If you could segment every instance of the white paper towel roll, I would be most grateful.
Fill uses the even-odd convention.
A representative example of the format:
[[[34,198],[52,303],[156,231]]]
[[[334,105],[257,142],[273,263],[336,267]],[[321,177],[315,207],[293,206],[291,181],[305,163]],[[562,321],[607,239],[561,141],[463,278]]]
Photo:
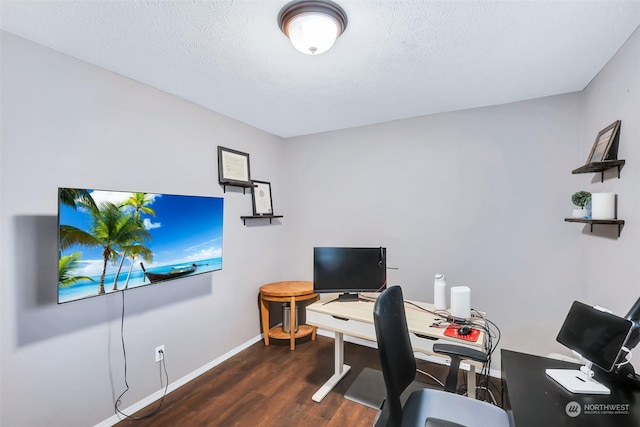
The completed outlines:
[[[616,218],[615,209],[615,203],[616,193],[592,193],[592,197],[591,201],[592,205],[592,219],[602,219],[600,220],[614,219]]]
[[[456,286],[451,288],[450,295],[451,307],[450,314],[454,317],[460,319],[467,319],[471,317],[470,308],[471,310],[470,297],[470,288],[466,286]]]

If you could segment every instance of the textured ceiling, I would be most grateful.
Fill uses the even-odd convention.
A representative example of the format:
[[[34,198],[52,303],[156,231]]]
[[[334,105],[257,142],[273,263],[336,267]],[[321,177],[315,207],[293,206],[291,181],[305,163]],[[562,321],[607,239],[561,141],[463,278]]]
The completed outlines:
[[[417,0],[389,1],[336,0],[348,14],[348,27],[330,52],[314,57],[296,52],[277,26],[277,14],[288,0],[184,1],[1,1],[0,6],[0,25],[2,29],[157,88],[273,134],[286,137],[364,125],[429,114],[504,103],[582,90],[640,24],[640,1],[421,1]]]

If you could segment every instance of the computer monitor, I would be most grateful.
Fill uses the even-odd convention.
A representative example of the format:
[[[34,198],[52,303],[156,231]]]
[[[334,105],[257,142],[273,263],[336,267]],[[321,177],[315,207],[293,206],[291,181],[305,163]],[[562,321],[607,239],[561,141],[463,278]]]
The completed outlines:
[[[386,248],[380,247],[314,247],[314,293],[342,293],[338,300],[357,300],[359,292],[377,292],[386,288]]]
[[[633,322],[628,319],[622,318],[604,310],[576,301],[574,301],[556,339],[560,343],[577,353],[589,363],[578,370],[547,369],[545,373],[572,393],[601,394],[609,394],[610,392],[608,388],[594,380],[591,364],[596,365],[603,370],[608,372],[613,369],[633,328]]]

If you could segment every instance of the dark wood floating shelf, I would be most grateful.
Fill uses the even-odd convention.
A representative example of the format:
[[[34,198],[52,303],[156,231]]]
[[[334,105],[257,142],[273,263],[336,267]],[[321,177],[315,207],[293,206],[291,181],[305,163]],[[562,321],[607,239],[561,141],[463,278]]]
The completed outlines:
[[[252,183],[244,183],[233,181],[222,181],[218,183],[223,186],[223,193],[226,193],[226,186],[230,186],[241,187],[243,188],[243,194],[247,194],[245,192],[246,188],[254,188],[258,186]]]
[[[621,231],[626,221],[617,219],[607,220],[588,219],[576,218],[564,218],[565,222],[581,223],[590,224],[590,230],[592,233],[594,224],[599,225],[618,225],[618,237],[620,237]]]
[[[590,163],[582,166],[572,171],[572,174],[590,173],[601,172],[601,182],[603,181],[604,171],[614,168],[618,168],[618,178],[620,178],[620,171],[622,167],[625,163],[625,160],[604,160],[606,161],[594,162]]]
[[[281,218],[283,218],[283,215],[253,215],[251,216],[241,216],[242,221],[243,219],[243,224],[246,225],[246,220],[249,219],[269,219],[270,224],[272,223],[272,219]]]

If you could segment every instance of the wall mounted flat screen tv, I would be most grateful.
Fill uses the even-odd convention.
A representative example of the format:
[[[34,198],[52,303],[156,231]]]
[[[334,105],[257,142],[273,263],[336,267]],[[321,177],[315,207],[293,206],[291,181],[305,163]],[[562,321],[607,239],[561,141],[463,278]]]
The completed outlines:
[[[59,262],[58,303],[63,303],[218,270],[222,267],[223,198],[213,197],[178,195],[68,188],[58,188],[58,246]]]
[[[339,296],[339,300],[356,300],[359,292],[377,292],[386,288],[386,248],[380,247],[314,247],[314,293],[343,293]]]

